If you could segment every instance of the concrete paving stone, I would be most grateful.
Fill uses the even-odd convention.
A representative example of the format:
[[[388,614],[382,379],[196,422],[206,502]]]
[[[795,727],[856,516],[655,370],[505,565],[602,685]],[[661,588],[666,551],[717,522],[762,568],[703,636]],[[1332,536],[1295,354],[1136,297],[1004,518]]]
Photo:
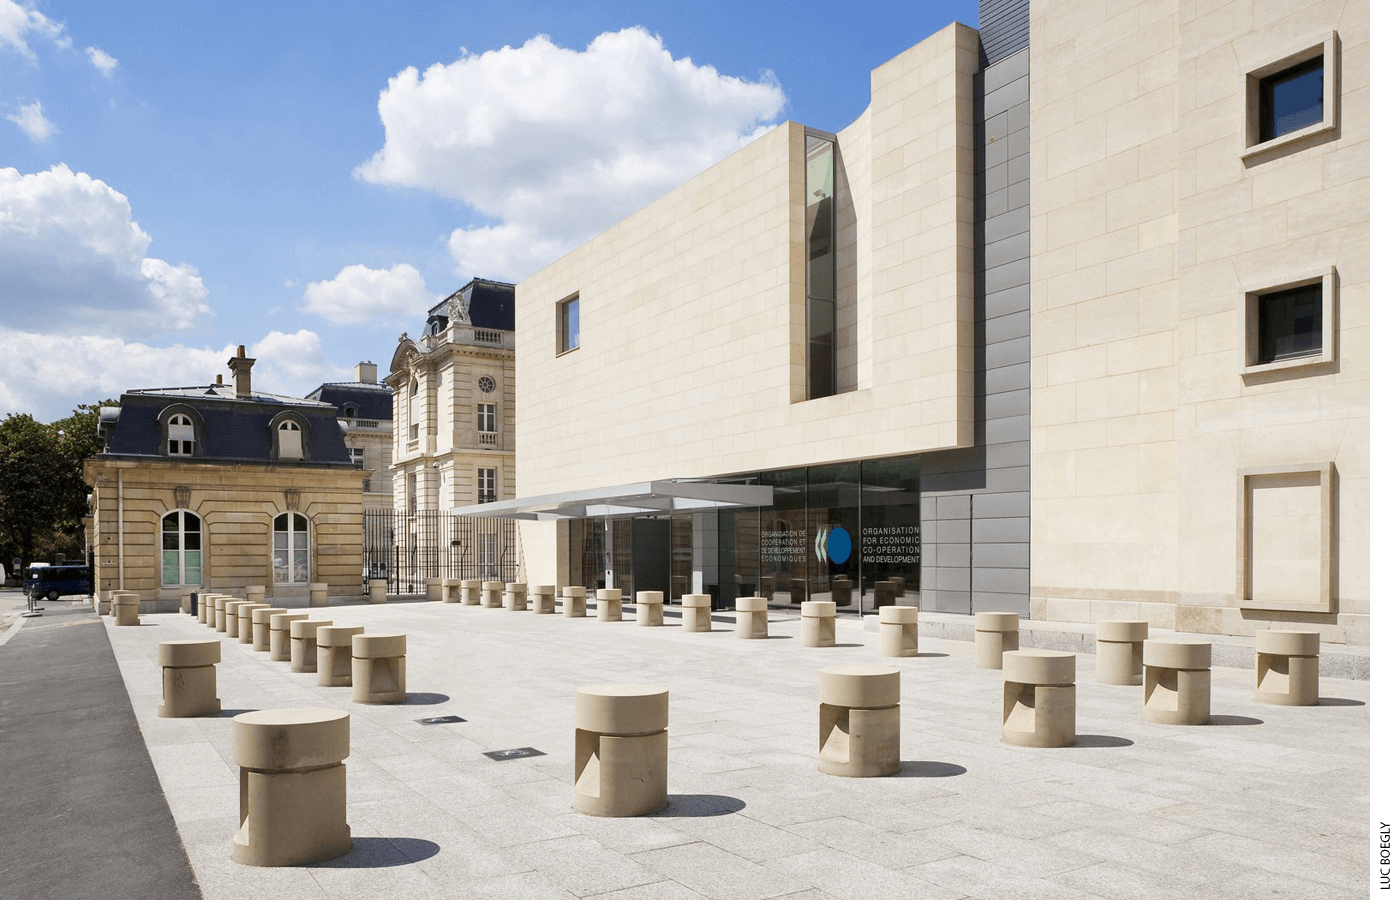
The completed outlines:
[[[492,847],[503,848],[557,838],[574,836],[579,833],[560,817],[544,817],[533,815],[527,810],[521,810],[518,803],[512,801],[494,806],[479,807],[471,811],[464,810],[459,818]]]
[[[566,826],[593,839],[616,853],[627,854],[690,843],[696,839],[695,835],[674,826],[686,820],[652,817],[621,817],[617,818],[580,815],[571,812],[564,816]]]
[[[830,848],[826,848],[797,855],[778,858],[767,863],[770,867],[809,882],[819,889],[836,896],[851,897],[878,897],[884,900],[956,900],[964,895],[959,892],[940,888],[928,882],[888,868],[853,854]]]
[[[931,841],[948,850],[990,861],[1016,859],[1024,872],[1034,872],[1038,875],[1053,874],[1105,861],[1103,856],[1081,850],[1072,850],[1026,841],[1026,835],[1039,834],[1032,828],[1019,829],[1014,822],[1008,820],[1006,832],[960,824],[938,826],[925,832]]]
[[[819,849],[820,843],[802,837],[786,829],[766,825],[740,813],[735,815],[673,819],[669,821],[677,832],[688,834],[690,840],[699,839],[720,849],[756,863],[762,863],[779,857]]]
[[[1335,858],[1299,848],[1286,849],[1270,843],[1234,834],[1210,833],[1178,845],[1183,852],[1196,854],[1200,857],[1212,856],[1220,860],[1251,860],[1251,867],[1262,873],[1287,875],[1306,883],[1314,883],[1323,885],[1364,884],[1367,874],[1366,866],[1346,863]],[[1257,824],[1257,832],[1267,831],[1267,823],[1262,821]]]
[[[785,830],[864,860],[880,864],[892,869],[898,869],[953,855],[954,851],[942,848],[931,842],[924,832],[902,835],[889,832],[877,826],[845,817],[835,817],[788,826]]]
[[[636,862],[634,857],[622,854],[603,845],[588,835],[578,835],[516,846],[512,851],[514,855],[557,884],[579,896],[603,893],[665,880],[663,876]]]
[[[764,900],[789,894],[814,886],[808,879],[788,876],[766,865],[760,865],[711,845],[700,842],[633,854],[631,858],[640,864],[707,897],[717,900]]]

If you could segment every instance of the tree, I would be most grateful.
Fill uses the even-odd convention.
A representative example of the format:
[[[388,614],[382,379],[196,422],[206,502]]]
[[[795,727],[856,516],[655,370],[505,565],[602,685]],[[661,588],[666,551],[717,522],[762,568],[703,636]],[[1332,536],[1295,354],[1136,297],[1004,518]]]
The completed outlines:
[[[96,427],[101,405],[116,405],[111,400],[92,405],[82,404],[69,416],[50,424],[42,424],[27,414],[9,414],[0,424],[0,545],[6,562],[17,555],[27,564],[40,557],[50,558],[59,553],[71,558],[82,558],[81,521],[88,511],[88,489],[82,478],[82,460],[103,451]]]

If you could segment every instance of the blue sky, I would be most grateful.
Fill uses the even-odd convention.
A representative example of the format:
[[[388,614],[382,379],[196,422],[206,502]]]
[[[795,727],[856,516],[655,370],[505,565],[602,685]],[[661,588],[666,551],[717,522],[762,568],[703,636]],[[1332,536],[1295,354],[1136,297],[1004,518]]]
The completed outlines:
[[[301,396],[325,380],[347,380],[360,359],[386,365],[400,331],[418,334],[426,307],[476,276],[516,281],[784,119],[834,131],[850,123],[868,105],[868,71],[955,20],[976,27],[976,2],[867,3],[853,16],[849,3],[323,3],[112,3],[0,0],[0,357],[0,413],[28,412],[45,421],[128,388],[208,383],[240,342],[256,357],[255,388]]]

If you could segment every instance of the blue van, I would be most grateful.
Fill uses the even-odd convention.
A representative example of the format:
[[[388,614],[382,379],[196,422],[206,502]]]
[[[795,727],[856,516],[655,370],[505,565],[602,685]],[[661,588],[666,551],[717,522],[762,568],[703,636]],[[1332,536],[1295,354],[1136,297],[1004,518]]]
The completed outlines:
[[[92,581],[91,568],[86,565],[30,565],[24,572],[24,588],[26,595],[35,599],[44,598],[53,601],[64,595],[76,595],[89,596],[92,592]]]

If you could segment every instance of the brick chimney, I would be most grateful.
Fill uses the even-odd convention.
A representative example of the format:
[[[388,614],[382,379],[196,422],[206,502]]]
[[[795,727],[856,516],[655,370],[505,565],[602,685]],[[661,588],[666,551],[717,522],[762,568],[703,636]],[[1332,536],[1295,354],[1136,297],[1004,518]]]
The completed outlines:
[[[364,361],[357,364],[355,368],[355,375],[357,383],[368,384],[373,384],[377,383],[377,366],[372,362]]]
[[[251,385],[251,370],[256,360],[246,357],[245,345],[239,345],[236,356],[229,359],[228,364],[232,372],[235,395],[239,398],[246,398],[252,396]]]

